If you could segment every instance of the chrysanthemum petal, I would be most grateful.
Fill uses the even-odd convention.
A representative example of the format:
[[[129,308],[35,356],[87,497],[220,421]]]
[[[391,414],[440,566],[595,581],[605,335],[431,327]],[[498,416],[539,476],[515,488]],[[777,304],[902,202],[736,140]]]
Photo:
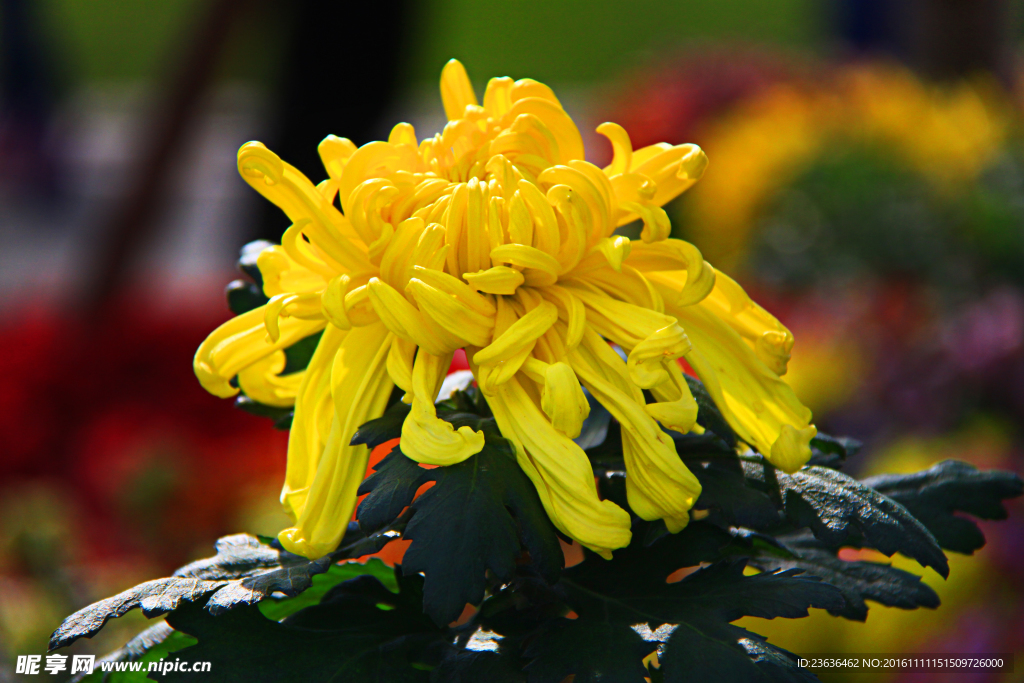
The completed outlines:
[[[584,149],[582,139],[578,129],[573,121],[557,103],[538,97],[525,97],[514,102],[512,106],[503,118],[507,126],[521,114],[532,114],[542,121],[551,132],[557,141],[560,153],[558,162],[565,164],[571,160],[584,158]]]
[[[749,297],[739,284],[725,274],[719,273],[716,279],[714,287],[706,298],[701,301],[700,305],[730,325],[755,351],[759,359],[780,376],[785,375],[794,342],[791,332],[774,317]]]
[[[627,498],[632,509],[644,520],[664,519],[670,531],[677,532],[686,526],[689,520],[688,512],[700,494],[701,485],[678,456],[672,438],[661,430],[644,408],[643,394],[630,382],[624,363],[599,335],[588,330],[581,345],[570,355],[571,365],[586,387],[612,414],[621,425],[627,473]]]
[[[602,170],[610,177],[627,172],[631,164],[633,151],[631,141],[627,131],[621,125],[611,122],[606,122],[601,124],[596,128],[596,132],[606,137],[612,145],[613,153],[613,158],[611,163]]]
[[[682,433],[687,433],[694,427],[698,413],[698,406],[686,382],[681,369],[677,363],[665,363],[669,379],[650,389],[657,402],[647,404],[645,408],[649,415],[662,424],[664,428]]]
[[[662,293],[677,306],[688,306],[700,302],[710,294],[716,282],[716,271],[703,258],[699,250],[688,242],[671,238],[658,242],[649,244],[635,243],[626,258],[626,263],[644,273],[648,279],[652,279],[652,273],[657,273],[661,282],[668,285],[673,292],[672,296]]]
[[[495,118],[501,118],[511,108],[512,102],[511,91],[514,85],[513,79],[506,77],[496,77],[489,80],[485,93],[483,101],[483,105],[488,114]]]
[[[346,529],[356,504],[356,491],[365,473],[369,452],[365,445],[348,445],[352,436],[361,424],[382,414],[390,395],[392,383],[386,369],[390,333],[384,325],[376,324],[347,332],[334,356],[330,382],[335,411],[333,423],[310,485],[302,503],[295,526],[281,531],[278,538],[287,551],[312,558],[323,556],[336,548]]]
[[[542,411],[523,388],[517,379],[513,378],[499,387],[496,394],[488,399],[501,433],[515,445],[518,463],[533,482],[550,519],[561,531],[595,552],[609,558],[612,550],[627,546],[631,537],[629,514],[610,501],[602,501],[598,496],[592,468],[586,454],[572,440],[555,430]]]
[[[567,289],[559,286],[551,286],[541,290],[541,295],[547,300],[555,304],[558,310],[559,319],[563,320],[567,326],[565,338],[565,343],[568,349],[576,348],[582,338],[586,323],[586,310],[582,302]]]
[[[437,417],[434,402],[451,361],[451,356],[435,356],[422,350],[416,356],[412,375],[413,397],[411,409],[403,424],[401,435],[402,452],[410,458],[422,463],[445,466],[456,464],[479,452],[484,446],[484,434],[465,425],[457,430],[448,422]]]
[[[811,413],[797,398],[792,389],[761,361],[747,343],[728,324],[702,305],[680,308],[669,307],[669,311],[677,316],[694,346],[687,359],[701,379],[725,418],[741,439],[753,446],[779,468],[789,472],[799,469],[811,457],[809,442],[816,432],[810,423]],[[796,432],[786,430],[787,425]]]
[[[487,297],[479,295],[473,288],[458,278],[439,270],[417,266],[413,268],[414,276],[429,285],[459,299],[461,303],[467,306],[477,313],[488,318],[493,318],[496,310],[495,305]]]
[[[230,386],[230,380],[243,368],[320,330],[325,326],[325,320],[313,321],[294,318],[282,319],[280,327],[280,335],[277,341],[269,340],[264,322],[264,307],[262,306],[227,321],[210,334],[196,352],[193,364],[194,370],[202,386],[212,394],[225,398],[236,395],[239,389]]]
[[[327,281],[322,275],[302,265],[292,258],[282,246],[274,245],[263,250],[257,257],[257,265],[263,280],[263,290],[265,295],[269,297],[284,293],[318,291],[323,289]]]
[[[505,244],[492,250],[490,255],[492,259],[508,263],[528,269],[524,274],[527,284],[531,286],[549,286],[557,282],[560,265],[555,257],[537,248],[519,244]]]
[[[375,310],[388,328],[398,336],[414,343],[437,355],[445,355],[464,345],[463,341],[442,329],[439,334],[434,334],[440,330],[436,326],[429,326],[429,320],[399,292],[389,285],[377,278],[371,278],[366,288]]]
[[[441,81],[441,96],[447,118],[451,121],[462,118],[468,105],[477,105],[477,99],[472,87],[470,80],[462,63],[455,59],[451,59],[442,70]]]
[[[293,522],[297,521],[304,505],[305,499],[323,453],[334,419],[334,401],[330,391],[331,371],[335,356],[346,335],[345,331],[329,326],[325,331],[304,373],[295,402],[295,410],[289,435],[287,465],[285,480],[281,495],[281,502]]]
[[[524,283],[525,278],[521,272],[507,266],[496,266],[476,273],[466,273],[463,277],[471,286],[480,291],[497,295],[513,295],[518,287]]]
[[[627,362],[628,371],[633,382],[642,389],[652,389],[669,379],[668,368],[675,365],[672,361],[689,353],[692,348],[692,344],[681,327],[677,324],[673,323],[651,333],[629,351]]]
[[[332,179],[340,179],[347,161],[356,152],[357,147],[351,140],[333,135],[328,135],[318,144],[318,153],[325,168]]]
[[[295,402],[298,390],[303,378],[303,372],[296,372],[284,376],[280,375],[286,364],[286,358],[283,351],[277,351],[243,369],[238,374],[238,382],[241,389],[248,397],[262,404],[280,407],[292,406]]]
[[[551,327],[558,318],[558,312],[556,306],[546,301],[541,301],[537,306],[522,316],[490,344],[476,353],[473,358],[474,363],[478,365],[494,365],[508,360],[528,345],[533,343]]]
[[[316,245],[350,272],[362,272],[373,269],[366,256],[366,247],[343,237],[346,231],[350,231],[344,218],[323,196],[303,174],[258,142],[248,142],[238,152],[238,171],[250,185],[283,210],[294,224],[304,220],[310,221],[304,231]]]
[[[391,344],[391,348],[387,360],[387,370],[396,386],[406,392],[405,402],[410,403],[412,399],[413,390],[413,366],[417,348],[415,344],[396,335]]]
[[[523,365],[522,369],[527,376],[541,387],[541,408],[550,419],[553,427],[558,431],[570,438],[574,439],[579,436],[583,424],[590,412],[590,405],[574,372],[569,364],[565,362],[548,363],[531,356]]]
[[[411,278],[406,290],[412,294],[421,311],[453,335],[474,346],[485,346],[490,343],[494,321],[492,316],[488,317],[475,311],[456,297],[429,285],[417,278]]]

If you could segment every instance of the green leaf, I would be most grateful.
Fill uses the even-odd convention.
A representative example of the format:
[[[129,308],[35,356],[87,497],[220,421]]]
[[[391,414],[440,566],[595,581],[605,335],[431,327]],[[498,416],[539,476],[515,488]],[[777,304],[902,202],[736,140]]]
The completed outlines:
[[[279,623],[268,619],[254,606],[245,606],[215,617],[200,604],[184,603],[167,618],[173,627],[197,638],[198,644],[177,653],[177,657],[186,662],[211,662],[210,672],[170,672],[163,677],[167,681],[217,681],[245,683],[258,680],[311,683],[332,681],[405,683],[426,682],[430,677],[428,670],[434,663],[431,650],[443,645],[445,632],[426,620],[419,610],[419,576],[399,579],[400,593],[389,591],[375,576],[363,575],[337,585],[329,591],[318,605],[305,608]]]
[[[848,457],[856,454],[862,448],[862,443],[849,437],[835,437],[820,432],[811,440],[812,456],[808,464],[829,467],[835,469],[840,469]]]
[[[778,525],[781,520],[781,514],[772,500],[764,491],[750,485],[738,461],[734,459],[715,458],[709,462],[689,466],[692,472],[701,484],[702,491],[695,505],[696,510],[710,510],[713,521],[729,525],[762,529],[770,528]]]
[[[50,650],[66,646],[82,637],[90,637],[100,630],[108,619],[122,616],[132,609],[140,608],[147,617],[162,615],[176,608],[180,603],[198,600],[212,593],[224,591],[224,595],[214,604],[226,606],[240,602],[255,602],[276,590],[294,594],[308,586],[312,575],[326,571],[330,561],[312,563],[307,559],[261,544],[255,537],[243,533],[219,539],[215,545],[218,553],[215,557],[197,561],[179,569],[171,577],[149,581],[84,608],[67,618],[50,637]]]
[[[525,650],[524,656],[532,660],[524,669],[529,675],[529,683],[561,683],[568,675],[575,675],[574,683],[597,683],[603,681],[613,681],[617,683],[643,683],[648,671],[641,661],[658,647],[658,642],[646,641],[626,623],[611,623],[580,619],[558,619],[542,627],[535,635]]]
[[[353,562],[332,565],[327,572],[313,577],[311,587],[294,597],[271,597],[260,602],[259,607],[262,614],[271,620],[279,621],[302,609],[319,603],[329,590],[339,583],[364,575],[372,575],[391,591],[397,592],[398,588],[393,571],[378,558],[371,558],[364,564]]]
[[[414,461],[405,456],[396,448],[376,465],[373,474],[363,481],[357,491],[357,495],[366,495],[358,506],[356,515],[360,527],[369,533],[384,527],[410,505],[417,490],[426,482],[435,480],[432,471],[421,467]]]
[[[285,431],[290,429],[294,413],[294,407],[283,407],[271,406],[261,403],[255,401],[243,393],[238,396],[235,400],[235,407],[257,416],[268,418],[274,421],[274,428]]]
[[[423,572],[426,576],[424,610],[440,625],[456,620],[466,603],[480,604],[484,597],[487,570],[500,581],[509,581],[514,574],[517,560],[524,549],[529,551],[531,561],[550,582],[556,581],[563,562],[563,555],[554,529],[530,480],[520,468],[511,445],[485,429],[486,442],[482,451],[461,463],[426,471],[435,485],[410,504],[414,514],[402,537],[413,541],[404,557],[403,572]],[[397,449],[388,458],[406,458]],[[403,490],[407,493],[416,491],[407,485]]]
[[[958,553],[971,554],[985,544],[984,535],[974,522],[953,513],[963,512],[981,519],[993,520],[1006,519],[1007,513],[1001,501],[1019,496],[1024,490],[1024,483],[1019,476],[1011,472],[995,470],[981,471],[964,462],[946,460],[924,471],[905,475],[884,475],[864,480],[863,484],[874,489],[900,503],[933,533],[941,547]]]
[[[747,615],[769,619],[778,617],[795,618],[806,616],[808,607],[841,608],[842,598],[837,589],[809,576],[800,578],[800,570],[744,576],[745,560],[719,562],[697,571],[677,583],[665,583],[665,576],[660,577],[661,585],[642,581],[638,576],[620,577],[615,581],[603,571],[599,581],[589,572],[567,570],[561,583],[567,591],[569,603],[581,618],[606,618],[631,624],[648,623],[654,628],[663,624],[709,620],[727,623]]]
[[[768,680],[765,676],[774,675],[780,680],[801,680],[776,675],[789,653],[774,649],[748,654],[742,641],[754,636],[728,623],[744,616],[797,618],[807,615],[808,606],[837,609],[843,605],[839,590],[812,577],[799,576],[800,570],[744,576],[745,559],[718,561],[673,584],[665,581],[675,570],[718,559],[738,546],[754,548],[751,539],[741,538],[705,522],[693,522],[679,534],[658,534],[656,523],[635,522],[631,546],[616,551],[611,562],[586,552],[584,562],[565,571],[553,594],[578,615],[577,619],[549,618],[525,638],[525,656],[534,660],[527,668],[533,682],[535,672],[543,676],[537,680],[562,680],[557,676],[575,672],[577,680],[639,681],[646,675],[640,661],[661,643],[666,643],[662,667],[649,673],[652,680]],[[484,622],[502,629],[500,613]],[[531,600],[538,603],[537,592],[544,587],[533,583]],[[577,637],[575,648],[568,645]]]
[[[728,624],[743,616],[798,618],[806,615],[809,607],[840,609],[843,603],[839,590],[812,577],[800,576],[799,570],[744,576],[745,560],[718,562],[697,571],[676,583],[666,583],[667,569],[693,565],[687,542],[705,536],[707,541],[716,536],[709,525],[695,523],[679,534],[665,537],[646,549],[631,546],[626,554],[619,550],[609,563],[591,556],[581,564],[565,571],[559,586],[569,606],[579,615],[579,621],[624,626],[647,624],[647,639],[666,641],[659,675],[666,681],[696,680],[739,681],[765,679],[766,665],[750,657],[740,641],[749,634]],[[696,556],[716,554],[716,544],[711,542]]]
[[[350,445],[364,444],[372,449],[390,440],[400,437],[403,423],[411,408],[409,404],[398,401],[390,405],[381,417],[366,422],[357,429],[350,441]]]
[[[162,620],[138,634],[122,647],[99,659],[92,674],[75,676],[71,683],[141,683],[148,680],[148,666],[143,666],[141,671],[115,671],[104,674],[99,667],[100,662],[131,662],[140,661],[146,664],[152,661],[158,661],[176,651],[196,643],[195,639],[170,627],[165,621]]]
[[[522,663],[518,657],[507,648],[500,648],[497,643],[487,642],[483,645],[489,648],[498,647],[496,651],[448,648],[440,663],[431,673],[431,683],[526,683],[527,679],[522,670]]]
[[[679,607],[681,619],[665,643],[664,654],[660,660],[665,682],[696,680],[731,681],[800,680],[804,677],[793,658],[785,665],[788,653],[777,648],[762,652],[757,649],[749,651],[746,641],[754,639],[750,633],[727,623],[743,616],[797,618],[808,616],[808,607],[834,608],[843,603],[837,589],[810,577],[800,576],[799,570],[743,576],[744,561],[718,563],[697,571],[679,583],[679,593],[688,597]]]
[[[398,534],[389,527],[367,536],[356,524],[351,524],[338,550],[331,554],[313,561],[261,542],[254,535],[238,534],[221,538],[216,542],[217,556],[194,562],[179,569],[170,577],[145,582],[117,595],[89,605],[65,619],[52,635],[49,646],[51,650],[69,645],[80,637],[90,637],[99,631],[110,618],[117,618],[138,607],[150,618],[164,614],[187,602],[202,601],[211,612],[218,614],[242,605],[254,604],[275,593],[294,596],[309,588],[314,576],[327,572],[335,561],[377,552]],[[397,520],[397,529],[402,529],[407,518]]]
[[[935,608],[941,604],[938,595],[916,575],[882,563],[863,561],[846,561],[839,558],[834,550],[824,547],[810,533],[802,532],[797,535],[782,537],[783,545],[794,553],[792,557],[782,557],[777,554],[756,553],[750,563],[768,572],[796,568],[818,577],[841,590],[846,604],[840,609],[829,609],[830,614],[864,622],[869,610],[864,600],[872,600],[887,606],[905,609],[915,609],[920,607]]]
[[[286,364],[281,374],[286,375],[305,370],[315,351],[323,333],[321,331],[308,336],[285,348]]]
[[[226,286],[225,293],[230,311],[237,316],[266,304],[268,300],[259,286],[249,281],[239,279],[233,281]]]
[[[557,536],[531,481],[520,468],[511,445],[500,436],[493,418],[438,408],[438,415],[456,427],[467,426],[485,433],[485,449],[459,464],[427,470],[420,467],[396,448],[375,467],[374,473],[363,482],[357,492],[365,496],[356,513],[362,529],[372,532],[407,508],[414,513],[402,536],[412,542],[403,559],[405,572],[423,572],[426,578],[424,608],[439,625],[455,621],[467,603],[480,604],[484,597],[487,570],[505,582],[513,576],[517,560],[525,548],[541,574],[554,583],[564,560]],[[397,402],[384,415],[361,426],[351,441],[374,447],[399,436],[408,406]],[[415,492],[430,480],[436,483],[414,502]]]
[[[825,546],[835,548],[847,545],[872,547],[889,556],[899,552],[935,569],[942,576],[948,576],[948,561],[930,531],[899,503],[839,471],[824,467],[810,466],[789,475],[766,465],[744,462],[743,467],[748,480],[760,483],[770,493],[769,478],[775,477],[783,501],[786,517],[797,528],[808,527]]]

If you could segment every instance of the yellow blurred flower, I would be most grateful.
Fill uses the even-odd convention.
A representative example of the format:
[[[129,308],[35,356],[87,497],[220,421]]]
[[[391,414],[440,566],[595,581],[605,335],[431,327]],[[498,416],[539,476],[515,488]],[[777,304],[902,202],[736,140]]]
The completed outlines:
[[[394,384],[412,405],[401,434],[402,453],[421,463],[451,466],[481,451],[485,436],[465,426],[457,430],[435,415],[434,401],[455,350],[463,348],[502,433],[515,445],[519,464],[532,480],[553,523],[564,533],[604,556],[629,542],[630,515],[610,501],[599,499],[587,455],[573,442],[589,410],[582,384],[621,422],[629,504],[643,519],[664,519],[672,532],[684,528],[700,488],[661,426],[685,432],[693,427],[698,409],[675,359],[686,357],[740,437],[788,472],[798,468],[809,458],[810,415],[783,381],[793,336],[728,277],[718,273],[686,242],[669,238],[670,224],[661,206],[691,186],[702,174],[708,160],[698,146],[660,144],[634,150],[624,129],[608,122],[598,128],[616,150],[612,163],[603,170],[585,161],[581,135],[550,88],[533,80],[490,79],[481,107],[462,65],[453,59],[441,74],[441,96],[449,121],[442,132],[418,142],[411,125],[397,124],[387,140],[356,147],[346,139],[328,136],[318,148],[329,177],[317,186],[258,142],[247,143],[238,153],[241,176],[293,220],[280,245],[266,249],[257,259],[269,303],[222,324],[198,349],[193,367],[204,388],[220,397],[234,396],[233,377],[248,396],[266,404],[295,407],[282,502],[294,525],[278,535],[287,550],[315,558],[335,549],[351,517],[369,449],[348,444],[359,425],[382,414]],[[325,330],[306,371],[283,376],[284,348],[320,330]],[[639,218],[645,223],[640,241],[616,235],[616,228]],[[618,344],[629,356],[624,364],[607,342]],[[650,390],[656,402],[647,404],[642,390]]]
[[[845,143],[880,145],[929,180],[938,192],[950,192],[974,179],[995,156],[1005,139],[1009,120],[1006,106],[985,83],[962,83],[950,88],[927,87],[906,70],[888,66],[860,66],[839,70],[829,84],[812,87],[786,83],[770,89],[708,130],[707,146],[716,161],[713,169],[690,200],[692,234],[718,266],[730,269],[740,266],[759,215],[772,198],[830,146]]]

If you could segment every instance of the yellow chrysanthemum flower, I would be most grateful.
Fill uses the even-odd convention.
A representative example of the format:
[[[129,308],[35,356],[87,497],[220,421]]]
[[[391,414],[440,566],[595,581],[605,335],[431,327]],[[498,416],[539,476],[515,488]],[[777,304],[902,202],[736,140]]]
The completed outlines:
[[[221,397],[236,395],[233,378],[247,395],[265,404],[295,406],[282,502],[295,524],[279,534],[284,548],[312,558],[334,551],[350,519],[369,455],[366,446],[348,444],[359,425],[382,414],[394,384],[412,405],[400,435],[404,454],[421,463],[451,466],[481,451],[484,434],[439,420],[433,405],[455,350],[464,348],[480,389],[554,523],[562,532],[604,556],[630,542],[630,515],[610,501],[599,499],[588,456],[573,442],[590,408],[580,385],[586,387],[622,425],[629,505],[644,519],[663,519],[672,532],[684,528],[701,486],[675,452],[673,440],[658,426],[685,432],[693,427],[698,409],[675,359],[687,358],[739,436],[788,472],[806,463],[813,434],[809,412],[782,381],[793,336],[730,279],[714,271],[693,245],[669,238],[670,224],[661,206],[694,184],[708,162],[698,146],[658,144],[634,151],[624,129],[608,122],[597,129],[613,143],[614,161],[603,170],[585,161],[581,135],[549,87],[532,80],[491,79],[480,107],[463,66],[453,59],[441,74],[441,95],[449,121],[442,133],[418,142],[411,125],[397,124],[387,140],[358,147],[331,135],[318,147],[329,177],[317,186],[258,142],[247,143],[238,154],[241,175],[294,221],[278,245],[267,249],[257,258],[269,303],[224,323],[198,349],[193,366],[204,388]],[[320,330],[325,331],[305,372],[281,376],[284,348]],[[616,228],[639,218],[645,223],[640,241],[615,235]],[[608,341],[629,354],[623,363]],[[649,390],[657,402],[647,404],[642,390]]]

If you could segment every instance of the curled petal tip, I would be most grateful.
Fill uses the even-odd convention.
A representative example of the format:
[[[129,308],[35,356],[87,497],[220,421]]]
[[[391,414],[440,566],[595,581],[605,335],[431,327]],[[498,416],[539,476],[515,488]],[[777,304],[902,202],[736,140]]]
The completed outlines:
[[[799,429],[791,425],[787,424],[782,426],[780,435],[772,445],[770,454],[768,458],[772,464],[788,473],[795,472],[805,465],[811,456],[810,441],[817,433],[816,427],[812,425]]]
[[[218,374],[207,364],[200,361],[195,361],[193,368],[198,380],[203,388],[210,393],[220,398],[229,398],[235,396],[239,393],[239,389],[231,385],[229,381],[225,379]]]
[[[280,181],[284,172],[284,163],[279,156],[267,148],[263,143],[256,141],[251,141],[244,144],[239,150],[237,160],[239,173],[246,179],[257,180],[261,179],[265,184],[272,185]]]
[[[700,147],[693,145],[693,149],[682,158],[678,170],[676,174],[679,179],[695,181],[700,179],[706,170],[708,163],[708,159],[705,153]]]

